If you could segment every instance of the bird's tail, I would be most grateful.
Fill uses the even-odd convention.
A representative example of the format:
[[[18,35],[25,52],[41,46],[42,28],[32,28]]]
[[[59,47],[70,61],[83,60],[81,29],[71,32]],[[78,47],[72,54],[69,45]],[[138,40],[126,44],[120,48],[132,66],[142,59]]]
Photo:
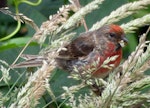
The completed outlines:
[[[43,60],[47,61],[49,60],[45,57],[37,55],[34,55],[22,54],[21,57],[22,58],[26,60],[22,62],[17,64],[11,65],[11,68],[18,68],[29,67],[33,67],[42,66],[43,62]]]

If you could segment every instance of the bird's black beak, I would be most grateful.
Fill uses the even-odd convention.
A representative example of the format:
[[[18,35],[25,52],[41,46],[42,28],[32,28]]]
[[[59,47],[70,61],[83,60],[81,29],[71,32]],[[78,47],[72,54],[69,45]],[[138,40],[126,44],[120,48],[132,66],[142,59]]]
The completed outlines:
[[[121,46],[122,47],[126,46],[126,45],[128,42],[127,38],[124,36],[122,36],[121,41],[120,39],[119,43]]]
[[[122,40],[127,44],[128,43],[128,39],[125,37],[123,37]]]

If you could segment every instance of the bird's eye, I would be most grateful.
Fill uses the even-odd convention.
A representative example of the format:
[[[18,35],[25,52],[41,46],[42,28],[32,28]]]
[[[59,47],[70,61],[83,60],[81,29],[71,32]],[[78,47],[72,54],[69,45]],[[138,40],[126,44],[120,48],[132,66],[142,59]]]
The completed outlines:
[[[109,35],[111,38],[116,36],[116,34],[114,33],[110,33]]]

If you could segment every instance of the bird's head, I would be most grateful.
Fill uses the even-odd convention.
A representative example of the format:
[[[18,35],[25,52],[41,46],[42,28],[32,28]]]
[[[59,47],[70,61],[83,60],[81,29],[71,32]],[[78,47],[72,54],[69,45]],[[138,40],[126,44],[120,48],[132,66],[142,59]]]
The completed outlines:
[[[124,47],[127,43],[128,41],[126,37],[125,36],[123,29],[118,25],[111,24],[110,26],[109,24],[109,30],[108,35],[107,35],[110,40],[114,42],[118,42],[116,43],[120,44],[121,47]]]
[[[97,34],[101,34],[98,36],[105,38],[105,40],[115,44],[119,47],[123,47],[127,44],[128,40],[126,39],[125,34],[123,30],[119,25],[111,24],[109,25],[105,25],[99,29],[97,30]]]

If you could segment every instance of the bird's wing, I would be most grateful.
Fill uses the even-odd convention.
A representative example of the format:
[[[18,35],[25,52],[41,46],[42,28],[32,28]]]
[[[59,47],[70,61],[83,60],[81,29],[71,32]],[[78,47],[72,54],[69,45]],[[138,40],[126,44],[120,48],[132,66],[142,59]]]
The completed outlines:
[[[79,57],[87,56],[90,52],[92,52],[95,46],[94,40],[92,34],[93,36],[93,32],[90,32],[82,34],[70,43],[67,45],[65,47],[66,50],[60,50],[58,58],[72,60],[70,59],[75,59]]]

